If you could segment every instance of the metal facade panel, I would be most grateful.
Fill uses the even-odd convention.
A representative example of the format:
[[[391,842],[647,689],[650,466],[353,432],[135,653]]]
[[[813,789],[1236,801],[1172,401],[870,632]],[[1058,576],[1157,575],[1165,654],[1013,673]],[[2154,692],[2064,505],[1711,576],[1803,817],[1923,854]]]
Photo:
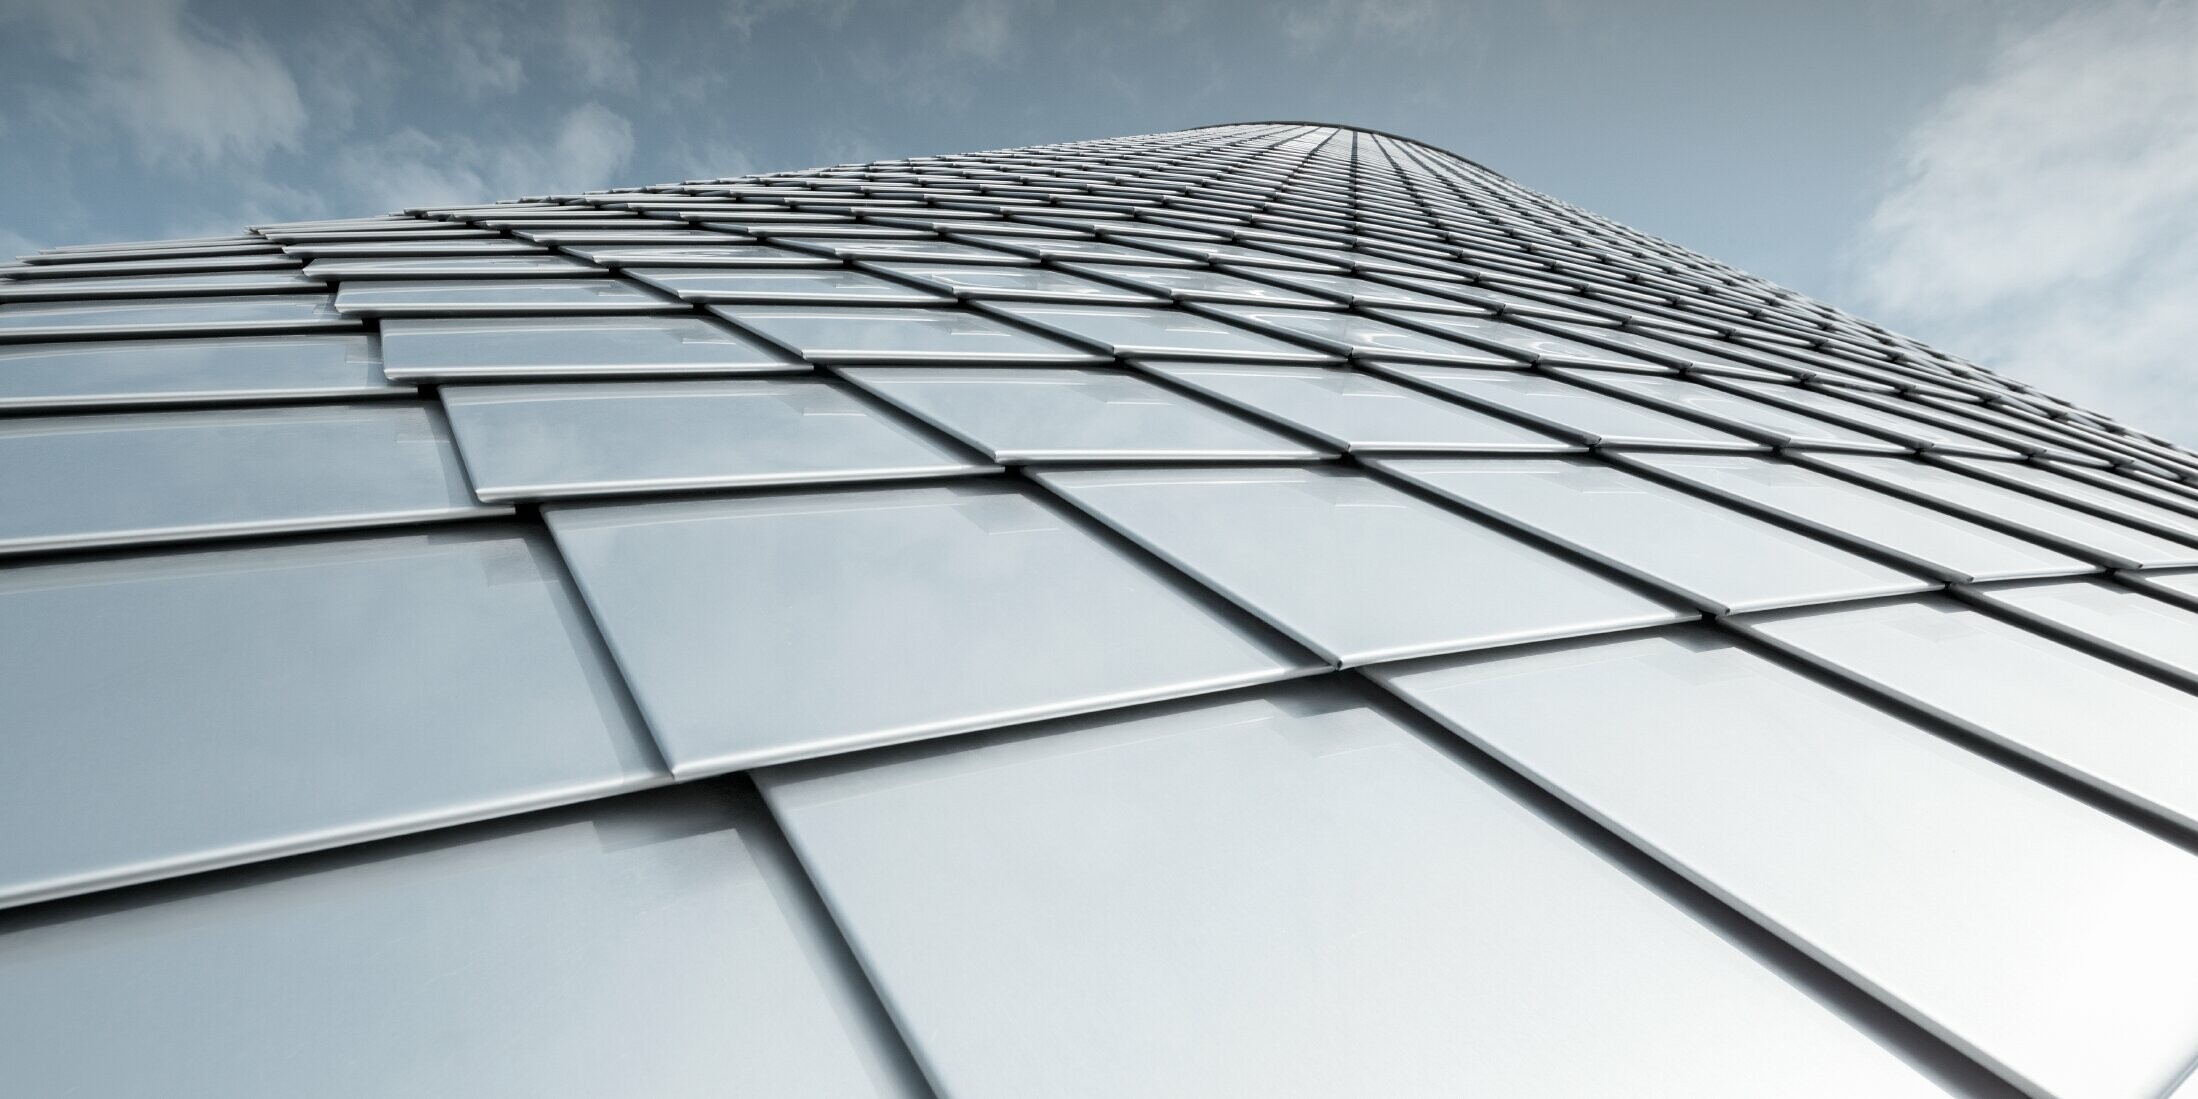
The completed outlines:
[[[473,524],[455,530],[37,564],[0,570],[0,696],[8,699],[7,763],[0,778],[0,906],[609,794],[658,781],[663,769],[546,537],[502,524]]]
[[[808,378],[746,379],[444,387],[441,396],[479,499],[493,502],[667,491],[896,479],[997,472],[998,468],[940,445],[837,384]]]
[[[2197,857],[1710,632],[1687,632],[1376,670],[1375,677],[1467,739],[1577,806],[2037,1095],[2157,1096],[2179,1077],[2198,1050],[2198,991],[2183,977],[2198,964],[2198,942],[2186,930],[2198,916]]]
[[[1272,690],[760,772],[766,795],[946,1094],[971,1097],[1239,1094],[1271,1096],[1743,1096],[1940,1095],[1940,1091],[1724,939],[1432,744],[1425,734],[1338,685]]]
[[[1281,678],[1310,670],[1308,659],[1243,628],[1238,621],[1025,489],[970,481],[937,486],[548,509],[549,522],[675,774],[685,777]]]

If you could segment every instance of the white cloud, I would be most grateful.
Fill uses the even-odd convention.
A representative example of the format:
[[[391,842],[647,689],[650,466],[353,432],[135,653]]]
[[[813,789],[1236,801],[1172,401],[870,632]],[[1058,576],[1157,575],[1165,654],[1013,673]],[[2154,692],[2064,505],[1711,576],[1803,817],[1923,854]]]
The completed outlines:
[[[565,6],[562,30],[562,47],[585,87],[610,90],[632,90],[637,84],[637,71],[630,45],[612,24],[613,7],[609,3],[584,1]]]
[[[41,33],[56,56],[74,66],[83,76],[79,87],[53,101],[53,109],[70,124],[91,129],[118,128],[130,136],[143,159],[161,164],[208,165],[234,159],[256,161],[274,149],[296,149],[307,115],[291,71],[264,43],[247,36],[222,36],[186,13],[183,0],[28,0],[13,12]]]
[[[1902,171],[1882,195],[1848,257],[1852,290],[1876,314],[1952,351],[2144,427],[2198,440],[2198,249],[2198,0],[2125,1],[2073,12],[2008,35],[1980,76],[1946,95],[1913,127],[1904,144]]]
[[[613,185],[635,148],[629,120],[599,104],[589,103],[568,112],[545,141],[542,135],[522,135],[494,144],[433,136],[409,127],[378,140],[347,147],[339,159],[339,176],[348,180],[359,200],[374,210],[392,210],[412,206],[483,202],[535,194],[584,190]]]

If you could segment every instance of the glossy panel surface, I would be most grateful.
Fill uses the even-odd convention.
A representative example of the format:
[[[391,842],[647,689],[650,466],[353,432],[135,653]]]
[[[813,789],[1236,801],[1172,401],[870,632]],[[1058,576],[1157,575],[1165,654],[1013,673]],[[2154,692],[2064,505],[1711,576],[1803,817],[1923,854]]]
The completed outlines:
[[[571,278],[563,279],[402,280],[351,282],[339,287],[335,307],[345,314],[369,316],[496,314],[560,314],[672,312],[683,308],[674,298],[657,295],[635,282],[608,278]]]
[[[1910,447],[1878,438],[1833,422],[1742,397],[1721,389],[1677,378],[1607,371],[1561,368],[1554,372],[1567,379],[1615,389],[1645,402],[1706,417],[1725,424],[1736,433],[1759,435],[1778,445],[1882,453],[1906,453]]]
[[[1975,518],[2001,523],[2093,556],[2109,564],[2126,567],[2198,564],[2198,550],[2112,520],[2100,518],[2034,495],[1950,469],[1905,459],[1827,453],[1810,455],[1804,460],[1851,474],[1873,484],[1908,493]]]
[[[876,368],[843,368],[846,378],[1001,462],[1310,459],[1335,456],[1131,374],[1070,368]]]
[[[1299,469],[1036,471],[1032,477],[1327,657],[1345,665],[1633,627],[1684,618],[1686,614],[1496,529],[1363,475],[1326,467]]]
[[[1923,590],[1937,584],[1619,468],[1588,459],[1509,459],[1453,460],[1379,459],[1375,464],[1476,510],[1517,525],[1692,598],[1715,614]]]
[[[301,331],[360,327],[358,321],[341,315],[323,294],[282,294],[187,297],[93,302],[33,302],[0,304],[0,342],[42,339],[98,338],[174,334]]]
[[[379,324],[387,374],[394,379],[423,381],[644,375],[781,373],[809,371],[810,365],[719,323],[695,317],[507,317],[390,319]]]
[[[1919,1095],[1940,1094],[1821,1006],[1434,745],[1422,733],[1336,686],[1312,686],[1136,712],[761,772],[768,799],[945,1093],[963,1097],[1450,1096],[1640,1097]]]
[[[1536,373],[1459,368],[1401,363],[1374,363],[1377,368],[1600,445],[1742,450],[1763,449],[1759,443],[1590,389]]]
[[[935,304],[949,301],[947,295],[851,269],[767,269],[743,271],[719,269],[639,268],[627,272],[633,277],[693,302],[779,302],[831,304]]]
[[[1370,374],[1348,369],[1240,366],[1222,364],[1149,362],[1139,367],[1271,420],[1284,423],[1355,452],[1406,450],[1551,453],[1582,450],[1581,445]]]
[[[1829,540],[1854,539],[1949,580],[1993,580],[2096,572],[2091,563],[1908,500],[1813,469],[1769,458],[1752,456],[1636,452],[1624,455],[1624,460],[1766,510],[1811,529]]]
[[[2133,585],[2119,585],[2109,580],[2073,580],[2052,585],[2007,585],[1969,589],[1966,594],[2050,631],[2067,631],[2124,655],[2186,677],[2198,677],[2198,613],[2183,602],[2146,595],[2154,589],[2141,580]]]
[[[1281,678],[1309,669],[1308,660],[1246,629],[1237,619],[1026,490],[974,483],[548,510],[551,525],[675,774],[689,776]]]
[[[1342,355],[1383,357],[1392,359],[1506,368],[1522,365],[1519,359],[1492,353],[1476,347],[1442,339],[1378,319],[1348,312],[1223,305],[1210,307],[1213,312],[1250,326],[1280,331]]]
[[[45,344],[0,345],[0,410],[96,408],[217,401],[256,401],[411,393],[411,388],[385,379],[373,342],[366,335],[336,334],[321,336],[204,337],[186,340],[78,341]]]
[[[1044,267],[961,266],[917,263],[877,263],[865,265],[949,294],[977,300],[989,299],[1126,304],[1153,304],[1163,299],[1151,293]],[[1126,269],[1118,266],[1107,270],[1118,271]]]
[[[441,395],[478,497],[488,502],[621,493],[904,478],[995,472],[997,468],[948,449],[835,384],[811,379],[738,379],[734,380],[446,387]]]
[[[982,315],[947,309],[743,305],[713,307],[713,312],[815,362],[830,363],[969,361],[1015,363],[1103,363],[1107,357]]]
[[[1261,333],[1179,309],[1032,304],[1007,302],[989,306],[994,310],[1050,332],[1102,348],[1115,355],[1295,363],[1335,362],[1338,356],[1292,344]]]
[[[153,1095],[221,1099],[247,1094],[378,1097],[451,1094],[518,1099],[636,1094],[673,1097],[740,1095],[923,1096],[867,1011],[863,990],[763,814],[716,788],[661,792],[192,882],[43,920],[33,911],[0,922],[0,1051],[14,1085],[32,1094]]]
[[[654,752],[545,537],[497,524],[450,531],[23,566],[0,570],[0,686],[12,725],[0,783],[0,906],[590,797],[649,783],[660,773]]]
[[[1465,737],[1600,820],[2035,1094],[2133,1099],[2162,1094],[2198,1051],[2198,988],[2185,978],[2198,964],[2198,940],[2186,932],[2198,915],[2198,858],[1715,634],[1689,630],[1662,636],[1374,670],[1373,675]]]
[[[0,554],[452,518],[495,511],[475,502],[438,409],[407,401],[369,404],[47,417],[0,421]]]
[[[2096,787],[2190,826],[2198,826],[2198,697],[1953,600],[1931,599],[1803,615],[1789,614],[1748,621],[1748,630]],[[2118,615],[2110,587],[2079,582],[2009,590],[2000,597],[1978,596],[2028,610],[2050,621],[2070,619],[2108,628],[2120,617],[2147,616],[2122,631],[2190,644],[2190,613],[2147,607],[2150,598],[2134,592],[2121,593],[2132,606]]]

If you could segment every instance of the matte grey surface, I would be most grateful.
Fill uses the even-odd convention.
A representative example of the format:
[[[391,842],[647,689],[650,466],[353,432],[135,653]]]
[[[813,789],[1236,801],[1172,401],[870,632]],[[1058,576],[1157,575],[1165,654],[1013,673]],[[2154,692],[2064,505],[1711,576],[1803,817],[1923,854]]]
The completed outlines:
[[[1761,450],[1761,443],[1539,373],[1488,370],[1405,363],[1373,362],[1370,366],[1494,409],[1499,409],[1565,435],[1600,445],[1735,450]]]
[[[1954,601],[1930,599],[1803,615],[1780,615],[1745,622],[1748,631],[1867,682],[1891,695],[2100,789],[2190,827],[2198,827],[2198,697]],[[2118,613],[2111,587],[2080,582],[2021,589],[1977,597],[2025,609],[2050,621],[2107,629],[2145,614],[2123,628],[2125,641],[2175,639],[2187,647],[2192,629],[2188,613],[2165,608],[2147,616],[2148,596],[2123,592],[2129,609]]]
[[[1311,670],[1310,660],[1264,637],[1027,490],[999,484],[968,483],[547,510],[549,522],[675,774],[685,777],[1277,679]]]
[[[2026,492],[1986,481],[1955,470],[1904,459],[1857,455],[1823,453],[1808,455],[1804,460],[1849,473],[1869,482],[1935,502],[1971,517],[2004,523],[2123,568],[2198,564],[2198,550],[2112,520],[2097,517]]]
[[[940,445],[834,383],[796,378],[445,387],[441,392],[461,454],[482,501],[505,501],[644,492],[894,479],[994,472],[999,468]]]
[[[867,308],[820,306],[741,306],[713,306],[713,312],[816,363],[857,363],[905,361],[1093,364],[1105,362],[1107,357],[988,317],[959,310],[910,308]]]
[[[1325,363],[1337,361],[1336,354],[1312,349],[1183,310],[1165,308],[1006,303],[989,304],[988,308],[1063,337],[1104,348],[1113,355],[1284,363]]]
[[[1485,514],[1510,522],[1686,596],[1718,614],[1926,590],[1937,584],[1619,468],[1588,459],[1376,459],[1375,465]]]
[[[499,523],[452,530],[31,565],[0,571],[0,697],[7,697],[10,727],[0,784],[0,907],[603,795],[656,781],[662,768],[545,536]]]
[[[1222,364],[1147,362],[1138,364],[1143,369],[1278,422],[1285,423],[1354,452],[1405,450],[1554,453],[1583,450],[1581,445],[1367,373],[1349,369],[1242,366]]]
[[[1898,1096],[1942,1094],[1817,1003],[1430,742],[1427,736],[1328,681],[760,772],[766,795],[945,1094],[983,1099],[1029,1096],[1651,1096],[1687,1099],[1710,1095]]]
[[[363,316],[422,316],[480,314],[567,314],[672,312],[683,308],[676,299],[658,295],[633,282],[609,278],[570,278],[562,279],[395,280],[344,283],[338,290],[335,307],[345,314]]]
[[[1476,745],[1553,791],[2036,1095],[2131,1097],[2163,1095],[2198,1053],[2198,988],[2185,978],[2198,964],[2198,858],[1707,631],[1665,635],[1380,669],[1369,673]]]
[[[1804,466],[1759,456],[1632,452],[1622,455],[1623,463],[1643,467],[1755,506],[1813,530],[1827,540],[1853,539],[1942,578],[1957,581],[1999,580],[2097,572],[2094,564],[1944,512]]]
[[[1689,615],[1489,526],[1357,473],[1330,468],[1246,468],[1203,470],[1034,471],[1030,476],[1328,658],[1343,666],[1671,622]]]
[[[1336,455],[1270,430],[1145,379],[1121,372],[1058,367],[1026,368],[1000,367],[970,368],[853,367],[840,370],[842,376],[1000,462],[1313,460]]]
[[[215,1099],[251,1094],[378,1097],[441,1094],[531,1099],[629,1094],[690,1098],[742,1095],[924,1096],[862,1001],[868,997],[763,814],[722,787],[660,792],[285,864],[265,872],[212,877],[43,920],[36,910],[0,922],[0,1050],[13,1085],[33,1094],[158,1095]]]
[[[499,511],[475,501],[439,410],[412,401],[363,404],[41,417],[0,421],[0,554],[450,519]]]
[[[386,371],[392,379],[411,381],[522,379],[643,375],[782,373],[809,371],[809,364],[722,325],[699,317],[559,317],[390,319],[379,324]]]
[[[77,341],[43,344],[0,345],[0,410],[67,410],[222,401],[268,401],[331,397],[364,397],[412,393],[412,388],[386,379],[372,339],[362,334],[211,337],[171,340]]]

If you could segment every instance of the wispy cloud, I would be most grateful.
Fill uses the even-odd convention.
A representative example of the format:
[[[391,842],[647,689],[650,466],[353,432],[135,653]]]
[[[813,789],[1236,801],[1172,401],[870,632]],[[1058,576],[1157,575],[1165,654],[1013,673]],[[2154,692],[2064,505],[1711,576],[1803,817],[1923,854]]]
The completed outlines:
[[[80,75],[78,86],[47,102],[67,122],[95,132],[115,130],[128,134],[146,160],[173,165],[204,165],[232,159],[256,160],[274,149],[295,149],[308,117],[291,71],[263,42],[247,36],[221,35],[186,13],[183,0],[25,0],[6,23],[22,22]]]
[[[1881,315],[1970,358],[2148,427],[2198,438],[2198,312],[2190,304],[2198,298],[2198,0],[2125,2],[2076,11],[2008,35],[1980,76],[1945,95],[1906,136],[1902,171],[1883,194],[1851,250],[1850,279],[1856,296]]]
[[[600,188],[616,183],[635,146],[629,120],[599,104],[589,102],[565,114],[551,134],[523,133],[492,143],[436,137],[411,127],[344,150],[340,174],[351,181],[357,200],[370,210],[392,210],[412,206],[487,201],[524,195]]]

